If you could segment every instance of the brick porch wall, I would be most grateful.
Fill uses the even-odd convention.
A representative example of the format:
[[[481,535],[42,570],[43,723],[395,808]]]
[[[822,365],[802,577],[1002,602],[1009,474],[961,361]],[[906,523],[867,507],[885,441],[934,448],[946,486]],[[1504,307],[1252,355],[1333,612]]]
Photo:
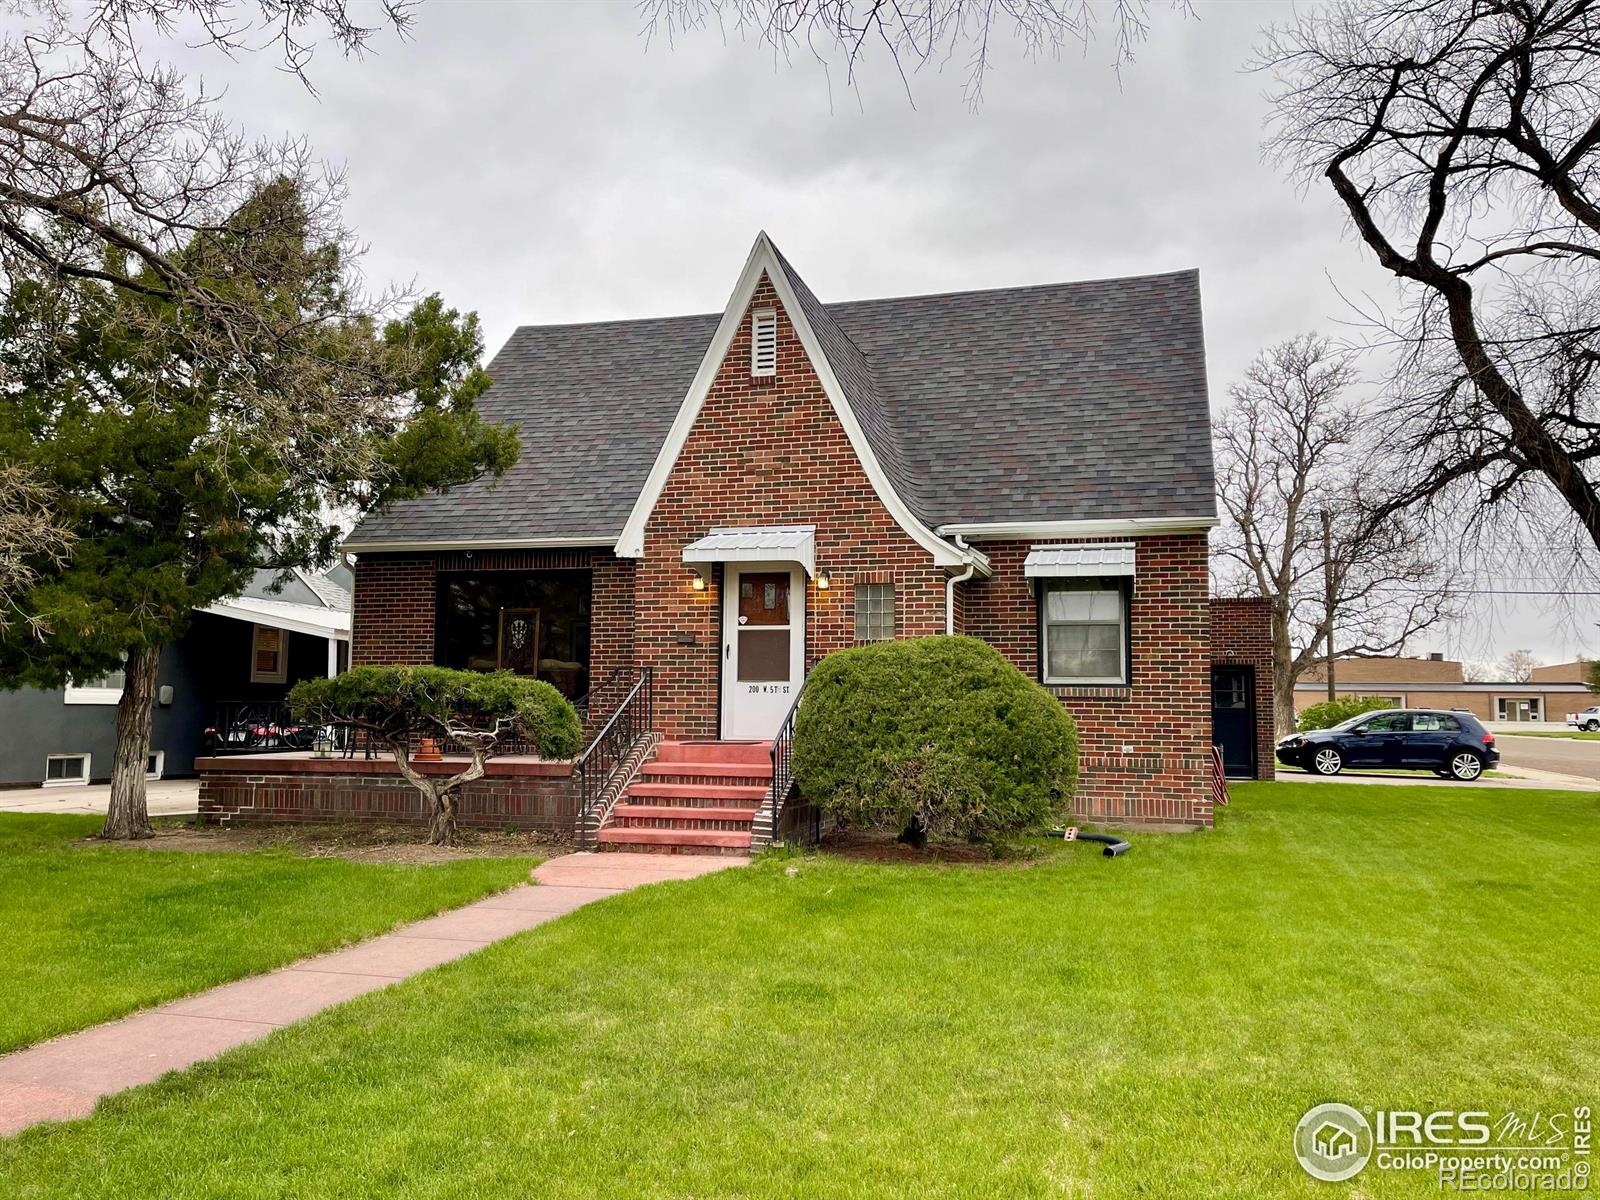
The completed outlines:
[[[1207,596],[1207,537],[1199,534],[1137,539],[1137,572],[1131,609],[1131,687],[1050,687],[1078,722],[1082,773],[1075,807],[1080,815],[1108,820],[1210,825],[1213,819],[1210,789],[1210,629]],[[966,632],[990,642],[1033,679],[1040,678],[1036,602],[1023,566],[1031,541],[974,543],[992,561],[994,576],[963,584]]]
[[[807,665],[830,652],[854,644],[854,586],[862,581],[894,584],[897,637],[944,632],[944,571],[901,529],[877,497],[770,282],[762,280],[749,307],[778,309],[778,374],[771,378],[751,378],[748,310],[649,521],[635,583],[636,644],[639,661],[655,667],[657,727],[669,738],[717,736],[721,663],[720,568],[707,571],[707,589],[697,592],[681,556],[684,547],[717,526],[815,524],[817,567],[830,571],[832,588],[823,592],[810,580],[806,594]]]
[[[1273,686],[1273,660],[1270,599],[1259,597],[1242,598],[1212,598],[1209,603],[1211,662],[1218,665],[1252,666],[1255,671],[1255,707],[1256,779],[1275,779],[1275,722]]]
[[[205,824],[295,823],[314,822],[426,825],[429,821],[420,793],[401,777],[391,761],[284,759],[267,756],[241,756],[197,760],[200,773],[199,817]],[[537,771],[491,761],[488,776],[463,786],[459,793],[459,822],[465,826],[500,829],[510,826],[568,837],[574,835],[579,802],[579,784],[566,764],[537,764]]]

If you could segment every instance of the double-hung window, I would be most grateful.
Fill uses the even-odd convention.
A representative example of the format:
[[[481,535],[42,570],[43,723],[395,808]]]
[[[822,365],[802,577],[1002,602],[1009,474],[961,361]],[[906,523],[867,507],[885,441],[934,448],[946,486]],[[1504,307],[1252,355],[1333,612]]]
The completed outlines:
[[[1124,579],[1066,578],[1040,580],[1041,658],[1043,681],[1048,684],[1126,685],[1128,681],[1128,591]]]

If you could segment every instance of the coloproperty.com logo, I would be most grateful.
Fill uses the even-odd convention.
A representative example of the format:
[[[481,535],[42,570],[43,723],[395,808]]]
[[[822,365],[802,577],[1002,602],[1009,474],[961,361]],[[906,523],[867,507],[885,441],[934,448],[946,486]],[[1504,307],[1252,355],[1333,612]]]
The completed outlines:
[[[1582,1104],[1558,1111],[1534,1113],[1442,1110],[1427,1112],[1353,1107],[1342,1103],[1324,1103],[1306,1111],[1295,1128],[1293,1143],[1298,1162],[1315,1179],[1336,1183],[1352,1179],[1366,1169],[1427,1172],[1441,1190],[1480,1192],[1509,1191],[1588,1192],[1594,1134],[1591,1107]]]

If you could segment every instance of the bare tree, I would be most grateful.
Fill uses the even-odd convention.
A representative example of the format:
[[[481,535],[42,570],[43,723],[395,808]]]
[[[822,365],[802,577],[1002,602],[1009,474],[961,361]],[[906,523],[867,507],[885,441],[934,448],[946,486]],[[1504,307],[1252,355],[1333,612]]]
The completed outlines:
[[[1510,682],[1525,683],[1531,681],[1534,668],[1540,665],[1538,658],[1528,649],[1519,649],[1508,652],[1499,662],[1498,671],[1501,680]]]
[[[1230,392],[1231,404],[1215,426],[1218,490],[1224,517],[1212,549],[1220,589],[1271,599],[1276,723],[1284,732],[1294,729],[1294,688],[1308,669],[1329,656],[1376,656],[1400,653],[1411,638],[1451,616],[1450,575],[1402,515],[1375,510],[1366,499],[1362,479],[1375,473],[1376,449],[1358,439],[1362,416],[1346,394],[1356,378],[1350,359],[1325,339],[1307,333],[1264,350]]]
[[[730,31],[758,42],[786,61],[802,50],[827,67],[841,61],[847,86],[855,86],[858,68],[873,51],[885,54],[909,89],[909,76],[927,66],[940,68],[960,55],[965,61],[965,98],[974,109],[979,105],[996,44],[1007,35],[1020,45],[1026,57],[1057,56],[1069,46],[1086,52],[1105,27],[1110,29],[1114,68],[1129,64],[1149,31],[1152,0],[921,0],[914,4],[864,0],[637,0],[647,40],[677,38],[715,25],[725,36]],[[1190,0],[1168,0],[1167,7],[1188,14]]]
[[[75,536],[61,524],[54,507],[55,496],[36,473],[20,464],[0,462],[0,629],[5,629],[16,614],[14,598],[39,578],[41,564],[57,568],[68,560]],[[43,626],[30,622],[35,633],[45,632]]]
[[[1600,545],[1600,245],[1600,16],[1592,0],[1337,0],[1266,31],[1258,63],[1277,78],[1270,151],[1308,185],[1326,180],[1338,197],[1358,238],[1401,284],[1404,303],[1396,314],[1367,314],[1400,354],[1388,431],[1403,466],[1388,503],[1448,502],[1456,515],[1518,519],[1572,538],[1573,521],[1544,522],[1551,497],[1576,518],[1578,551]]]
[[[189,89],[183,77],[139,45],[183,34],[230,54],[276,46],[284,67],[304,79],[316,44],[330,42],[347,54],[359,54],[380,28],[409,29],[408,4],[385,0],[376,27],[354,21],[344,0],[101,0],[85,7],[58,0],[24,0],[12,7],[22,26],[0,39],[0,287],[43,270],[61,277],[98,281],[176,308],[184,318],[174,323],[152,306],[168,337],[180,328],[197,375],[209,373],[238,397],[253,434],[270,433],[271,453],[312,473],[339,474],[345,467],[318,460],[338,429],[371,422],[388,399],[379,362],[324,352],[330,328],[386,315],[399,297],[366,298],[353,267],[357,246],[340,213],[344,184],[339,174],[316,162],[303,141],[253,141],[225,120],[214,97]],[[274,277],[287,263],[307,261],[277,253],[283,238],[307,239],[347,265],[343,281],[307,309],[264,306],[217,282],[253,278],[262,292],[303,283]],[[257,201],[275,180],[296,202],[276,215]],[[249,236],[240,236],[239,215],[253,203]]]

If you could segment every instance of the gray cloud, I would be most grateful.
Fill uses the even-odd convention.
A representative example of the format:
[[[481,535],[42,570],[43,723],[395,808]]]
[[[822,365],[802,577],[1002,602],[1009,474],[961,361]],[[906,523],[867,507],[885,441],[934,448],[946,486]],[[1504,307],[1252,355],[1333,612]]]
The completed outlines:
[[[1117,83],[1107,46],[1035,63],[1002,46],[979,114],[963,107],[960,64],[914,77],[912,105],[887,61],[869,63],[853,93],[807,58],[776,64],[770,49],[707,32],[646,48],[631,3],[436,3],[420,8],[414,42],[385,39],[365,62],[316,61],[317,99],[263,58],[233,64],[205,52],[178,50],[184,68],[227,86],[226,111],[261,135],[303,131],[321,153],[349,168],[349,216],[371,248],[363,266],[373,282],[408,281],[481,313],[492,352],[515,325],[719,310],[757,230],[766,227],[824,300],[1201,268],[1213,403],[1261,346],[1308,328],[1334,332],[1349,315],[1335,288],[1391,299],[1393,287],[1348,239],[1330,193],[1300,193],[1259,156],[1266,80],[1241,70],[1258,27],[1290,9],[1277,3],[1202,4],[1193,20],[1158,11],[1150,39]],[[1531,645],[1551,659],[1572,653],[1578,638],[1510,608],[1484,614],[1440,648]]]

